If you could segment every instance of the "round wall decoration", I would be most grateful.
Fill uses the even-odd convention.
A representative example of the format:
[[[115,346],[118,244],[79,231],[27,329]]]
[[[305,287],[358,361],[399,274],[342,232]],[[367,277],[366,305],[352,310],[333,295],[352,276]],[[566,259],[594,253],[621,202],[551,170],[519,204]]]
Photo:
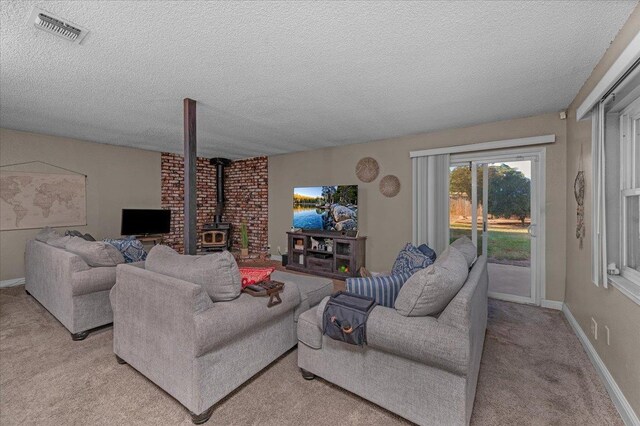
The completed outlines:
[[[382,178],[379,185],[380,191],[384,196],[389,197],[395,197],[400,191],[401,186],[400,181],[396,176],[392,175],[387,175]]]
[[[379,164],[374,158],[370,157],[367,157],[360,159],[356,166],[356,176],[363,182],[371,182],[376,179],[379,173]]]

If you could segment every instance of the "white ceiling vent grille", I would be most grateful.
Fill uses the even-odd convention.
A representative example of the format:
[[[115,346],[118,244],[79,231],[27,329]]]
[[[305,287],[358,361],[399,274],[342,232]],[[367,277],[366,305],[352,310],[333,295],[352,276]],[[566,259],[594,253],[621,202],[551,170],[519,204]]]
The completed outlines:
[[[72,42],[79,44],[89,31],[67,20],[66,20],[38,8],[34,8],[30,18],[30,20],[36,28],[50,33]]]

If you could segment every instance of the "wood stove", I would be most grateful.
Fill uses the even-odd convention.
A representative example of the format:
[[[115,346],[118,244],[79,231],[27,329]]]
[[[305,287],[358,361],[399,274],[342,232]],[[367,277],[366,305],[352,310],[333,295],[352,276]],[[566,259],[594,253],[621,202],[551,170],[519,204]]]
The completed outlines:
[[[216,206],[215,210],[214,223],[204,225],[200,240],[201,242],[201,247],[203,251],[216,251],[229,250],[231,247],[231,223],[222,222],[222,215],[224,211],[225,202],[224,191],[224,167],[230,164],[231,160],[223,158],[210,158],[210,164],[216,166]]]
[[[231,240],[230,236],[231,230],[231,224],[221,222],[219,223],[205,224],[201,236],[201,246],[204,251],[221,251],[230,249],[231,245]]]

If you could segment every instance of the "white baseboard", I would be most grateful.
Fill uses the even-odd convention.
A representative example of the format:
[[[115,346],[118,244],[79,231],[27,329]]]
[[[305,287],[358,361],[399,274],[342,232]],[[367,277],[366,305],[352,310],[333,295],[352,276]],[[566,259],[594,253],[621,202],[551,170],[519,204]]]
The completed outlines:
[[[280,255],[271,255],[271,260],[282,261],[282,256]]]
[[[0,281],[0,288],[12,287],[25,284],[25,278],[23,277],[24,278],[19,278],[7,280]]]
[[[621,416],[624,422],[628,426],[640,426],[640,420],[605,365],[579,324],[570,311],[567,305],[563,303],[562,311],[582,344],[596,370],[600,375],[609,394],[613,402]]]
[[[548,300],[544,299],[542,300],[541,301],[541,307],[546,308],[558,310],[563,310],[564,303],[560,301]]]

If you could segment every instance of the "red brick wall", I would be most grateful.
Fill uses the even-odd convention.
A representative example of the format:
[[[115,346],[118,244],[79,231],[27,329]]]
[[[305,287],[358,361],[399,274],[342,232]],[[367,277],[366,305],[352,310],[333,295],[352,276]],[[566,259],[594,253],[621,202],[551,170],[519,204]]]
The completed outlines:
[[[222,221],[232,223],[232,249],[239,249],[240,225],[243,221],[247,223],[249,235],[249,252],[266,256],[268,251],[268,157],[257,157],[244,160],[235,161],[225,169],[225,193],[226,203]],[[162,185],[162,207],[172,210],[171,233],[165,236],[164,242],[182,254],[184,250],[183,238],[184,226],[183,156],[164,152],[161,158],[162,169],[161,173]],[[207,158],[197,158],[197,231],[199,236],[204,223],[213,223],[216,203],[216,171]]]

